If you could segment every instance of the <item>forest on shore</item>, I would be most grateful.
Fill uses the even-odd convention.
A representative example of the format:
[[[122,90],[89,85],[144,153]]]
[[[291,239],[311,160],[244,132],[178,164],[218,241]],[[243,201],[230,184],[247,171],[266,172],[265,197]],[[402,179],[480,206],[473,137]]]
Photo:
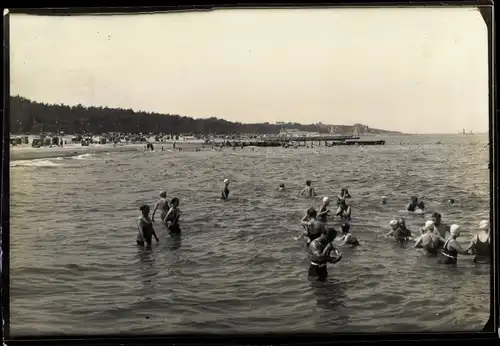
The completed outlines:
[[[278,124],[262,123],[246,123],[232,122],[213,117],[196,119],[179,115],[163,114],[126,109],[102,107],[86,107],[82,105],[70,106],[61,104],[57,105],[38,102],[17,95],[10,97],[10,123],[11,133],[38,134],[42,132],[79,134],[86,133],[107,133],[111,132],[130,133],[161,133],[180,134],[184,133],[203,134],[242,134],[246,133],[259,134],[277,134],[283,129],[291,129],[328,134],[332,126],[335,134],[351,134],[357,130],[373,134],[396,134],[400,132],[374,129],[362,124],[348,125],[328,125],[319,123],[306,125],[297,123],[282,123]]]

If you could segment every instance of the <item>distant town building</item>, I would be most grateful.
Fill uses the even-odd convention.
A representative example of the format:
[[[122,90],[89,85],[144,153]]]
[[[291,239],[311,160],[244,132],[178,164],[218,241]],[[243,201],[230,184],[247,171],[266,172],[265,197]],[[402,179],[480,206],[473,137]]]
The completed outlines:
[[[313,137],[321,135],[318,133],[320,132],[315,132],[303,131],[296,129],[282,129],[279,134],[279,136],[292,137]]]

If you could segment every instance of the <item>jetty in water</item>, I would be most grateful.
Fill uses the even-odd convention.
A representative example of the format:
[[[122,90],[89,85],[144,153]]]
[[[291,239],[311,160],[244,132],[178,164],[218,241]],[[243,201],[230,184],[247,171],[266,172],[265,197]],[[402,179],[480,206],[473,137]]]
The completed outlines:
[[[232,145],[243,147],[249,146],[266,147],[289,147],[312,146],[322,146],[326,147],[339,146],[355,146],[378,145],[385,145],[385,140],[360,140],[360,137],[356,136],[339,136],[331,135],[329,136],[319,136],[297,137],[276,137],[264,139],[257,139],[248,141],[244,140],[238,140],[233,142]]]

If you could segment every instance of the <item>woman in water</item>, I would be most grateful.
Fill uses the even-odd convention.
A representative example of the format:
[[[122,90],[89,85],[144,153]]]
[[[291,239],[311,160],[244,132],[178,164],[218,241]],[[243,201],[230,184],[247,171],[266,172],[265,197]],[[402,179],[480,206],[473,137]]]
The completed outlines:
[[[445,240],[440,236],[438,232],[434,230],[434,225],[432,220],[427,220],[424,226],[421,230],[422,234],[418,238],[415,243],[415,248],[423,248],[427,255],[438,255],[438,250],[442,247],[445,242]]]
[[[385,237],[392,237],[399,243],[406,243],[411,235],[411,232],[406,228],[405,224],[404,219],[400,219],[402,220],[391,220],[389,224],[391,228],[391,232],[387,233]]]
[[[165,219],[167,222],[167,227],[171,235],[176,234],[180,234],[181,230],[179,224],[179,219],[181,215],[182,214],[180,208],[179,210],[179,205],[180,201],[177,197],[173,197],[170,204],[171,208],[167,214],[166,218]]]
[[[488,220],[482,220],[479,225],[480,231],[477,235],[473,237],[470,246],[468,247],[469,253],[475,254],[474,263],[483,264],[489,264],[491,261],[491,241],[489,229],[489,224]]]
[[[137,241],[137,245],[142,246],[146,245],[149,246],[152,244],[152,237],[154,237],[157,243],[160,240],[157,236],[153,227],[152,221],[149,215],[150,211],[150,206],[142,204],[139,209],[142,212],[137,221],[137,225],[138,233],[136,243]]]
[[[460,228],[457,224],[450,225],[450,232],[451,236],[446,241],[443,247],[441,257],[439,262],[443,264],[457,264],[457,258],[458,254],[467,255],[469,254],[469,250],[464,250],[456,240],[460,234]]]
[[[345,199],[344,199],[340,201],[340,204],[335,215],[340,217],[342,223],[350,223],[351,221],[351,208],[347,203]]]
[[[351,247],[355,247],[359,245],[359,242],[357,238],[351,233],[350,232],[350,224],[346,223],[345,223],[341,225],[342,235],[343,235],[340,239],[342,243],[342,245],[350,245]]]
[[[223,200],[227,200],[229,196],[229,192],[230,192],[228,187],[229,185],[229,181],[228,179],[224,179],[224,187],[221,193],[221,199]]]
[[[321,222],[325,223],[327,222],[327,218],[330,211],[329,211],[328,207],[330,204],[330,202],[329,197],[324,197],[323,200],[323,202],[319,210],[317,217]]]
[[[348,198],[351,198],[351,195],[349,193],[347,188],[342,188],[339,195],[337,197],[337,205],[340,205],[340,203],[343,199],[344,200]]]

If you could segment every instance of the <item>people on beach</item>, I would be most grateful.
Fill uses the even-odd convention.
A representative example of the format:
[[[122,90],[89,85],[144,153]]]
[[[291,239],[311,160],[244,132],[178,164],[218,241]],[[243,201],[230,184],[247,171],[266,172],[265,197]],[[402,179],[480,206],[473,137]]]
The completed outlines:
[[[169,203],[167,199],[167,192],[165,191],[161,191],[159,195],[159,198],[155,204],[154,209],[153,207],[152,217],[151,217],[153,224],[155,221],[155,214],[158,209],[160,212],[160,220],[165,223],[165,218],[167,214],[170,209]]]
[[[309,279],[314,279],[318,281],[325,281],[328,275],[327,267],[327,263],[337,263],[342,257],[332,243],[338,233],[332,228],[328,228],[321,236],[312,241],[309,246],[309,251],[311,258],[308,274]],[[334,256],[331,255],[333,251]]]
[[[460,234],[460,226],[453,223],[450,227],[450,237],[446,241],[442,249],[441,258],[439,259],[439,263],[444,264],[456,264],[457,260],[458,254],[466,255],[470,254],[469,249],[463,249],[460,245],[456,240]]]
[[[227,200],[229,196],[230,191],[229,190],[229,179],[224,179],[224,186],[221,193],[221,199],[223,200]]]
[[[316,193],[314,189],[311,185],[311,181],[310,180],[306,180],[305,186],[302,191],[301,194],[302,196],[311,197],[315,197],[316,195]]]
[[[179,202],[180,204],[179,198],[175,197],[171,200],[170,206],[171,206],[165,218],[169,232],[172,235],[176,234],[180,234],[181,230],[180,228],[179,221],[181,214],[182,214],[180,209],[179,208]]]
[[[467,250],[475,255],[473,262],[479,264],[489,264],[491,261],[491,240],[488,220],[482,220],[479,225],[480,232],[476,235],[472,237],[471,243]]]
[[[341,226],[342,236],[340,240],[342,245],[348,245],[352,247],[355,247],[359,245],[359,241],[358,241],[357,237],[350,232],[350,224],[348,223],[343,223]]]
[[[151,246],[153,236],[157,242],[159,242],[159,238],[158,238],[154,229],[152,220],[149,216],[150,211],[150,207],[148,205],[142,204],[139,209],[142,212],[137,221],[137,225],[138,233],[136,241],[138,246]]]

